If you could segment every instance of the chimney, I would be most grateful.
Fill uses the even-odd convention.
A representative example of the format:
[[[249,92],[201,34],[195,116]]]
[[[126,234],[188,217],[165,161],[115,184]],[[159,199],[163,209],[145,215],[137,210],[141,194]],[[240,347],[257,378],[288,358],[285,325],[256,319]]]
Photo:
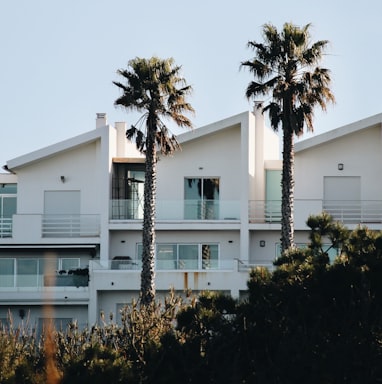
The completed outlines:
[[[264,120],[263,107],[263,101],[255,101],[254,104],[253,113],[255,117],[255,127],[256,131],[265,129],[264,128],[264,124],[265,124]]]
[[[264,170],[265,158],[265,124],[263,110],[263,101],[255,101],[254,106],[253,112],[255,116],[255,177],[254,181],[255,183],[255,193],[256,199],[261,200],[265,200],[265,174]]]
[[[253,112],[255,116],[256,117],[260,117],[262,115],[263,101],[255,101],[254,103],[254,107]]]
[[[96,121],[96,129],[99,128],[103,127],[107,125],[107,118],[106,113],[97,113],[96,116],[97,116]]]
[[[117,133],[117,157],[122,157],[126,156],[126,148],[127,144],[126,133],[126,123],[124,122],[117,122],[116,121],[115,126]]]

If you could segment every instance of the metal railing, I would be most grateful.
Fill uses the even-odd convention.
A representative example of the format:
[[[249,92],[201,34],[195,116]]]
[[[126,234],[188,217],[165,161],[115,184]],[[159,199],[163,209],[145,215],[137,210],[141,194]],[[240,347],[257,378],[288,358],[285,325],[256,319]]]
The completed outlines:
[[[323,210],[328,213],[332,216],[334,220],[343,222],[344,223],[382,223],[382,201],[372,200],[366,200],[361,201],[324,201],[323,206]]]
[[[61,214],[59,215],[42,215],[42,237],[61,237],[65,238],[82,237],[98,237],[100,234],[100,220],[99,215],[69,215]]]
[[[382,200],[366,200],[352,201],[334,200],[294,199],[294,217],[299,219],[304,223],[310,214],[319,214],[324,211],[331,215],[335,221],[339,221],[345,224],[372,223],[382,223]],[[249,223],[281,223],[281,201],[266,201],[254,200],[249,202]]]
[[[238,271],[241,272],[248,272],[259,267],[262,267],[267,269],[271,271],[273,271],[275,268],[272,261],[266,260],[251,261],[247,260],[236,259],[238,263]]]
[[[0,238],[5,238],[12,237],[12,225],[13,223],[12,218],[0,218]]]
[[[249,201],[249,223],[280,223],[281,219],[281,201],[275,200],[268,201],[258,200]]]

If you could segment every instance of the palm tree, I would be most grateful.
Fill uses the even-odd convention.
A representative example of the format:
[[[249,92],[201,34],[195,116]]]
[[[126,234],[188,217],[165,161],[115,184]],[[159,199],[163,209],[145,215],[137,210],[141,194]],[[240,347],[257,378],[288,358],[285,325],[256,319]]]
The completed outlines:
[[[300,28],[290,23],[285,23],[280,33],[273,24],[264,24],[263,29],[264,44],[249,40],[248,46],[254,50],[255,58],[241,63],[241,67],[247,67],[254,76],[255,80],[250,82],[246,90],[247,98],[262,96],[270,96],[270,101],[262,107],[262,112],[268,112],[272,128],[277,131],[281,124],[283,135],[282,196],[281,241],[281,248],[282,252],[294,246],[294,224],[293,213],[294,191],[294,136],[303,135],[305,125],[308,131],[313,131],[314,108],[318,106],[325,111],[327,103],[336,101],[329,87],[331,80],[329,70],[318,66],[328,42],[327,40],[318,41],[311,44],[309,30],[312,25],[308,24]]]
[[[126,131],[127,139],[135,139],[138,150],[145,154],[144,213],[142,243],[141,304],[146,305],[152,303],[155,297],[155,216],[157,151],[160,150],[162,154],[168,155],[180,148],[176,138],[169,130],[164,121],[173,121],[179,127],[185,127],[192,128],[192,122],[182,113],[187,112],[194,112],[193,108],[186,100],[186,96],[191,93],[192,89],[180,75],[181,66],[175,66],[173,58],[163,59],[153,57],[148,59],[136,57],[128,62],[128,69],[121,69],[116,72],[123,77],[126,83],[112,82],[122,90],[122,95],[113,103],[117,106],[121,106],[130,111],[144,112],[136,124]]]

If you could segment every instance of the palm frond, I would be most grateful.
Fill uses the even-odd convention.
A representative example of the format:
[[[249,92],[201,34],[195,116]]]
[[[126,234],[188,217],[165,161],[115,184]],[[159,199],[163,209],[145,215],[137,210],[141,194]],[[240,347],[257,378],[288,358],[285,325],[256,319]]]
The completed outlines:
[[[184,113],[194,113],[192,106],[186,101],[186,97],[192,93],[192,87],[186,83],[185,79],[180,74],[181,66],[175,65],[173,58],[163,59],[154,56],[148,59],[136,57],[128,62],[128,69],[120,69],[116,73],[123,78],[126,82],[113,82],[122,92],[121,96],[115,100],[114,104],[129,110],[144,112],[142,116],[146,120],[145,129],[147,130],[147,122],[149,118],[151,122],[157,122],[157,126],[154,128],[159,134],[157,141],[159,147],[163,144],[164,153],[178,147],[166,130],[162,129],[164,126],[161,122],[162,118],[171,119],[178,127],[192,128],[192,122]],[[137,130],[128,134],[134,136],[139,143],[137,145],[141,151],[144,151],[146,145],[147,133],[138,134]],[[169,145],[164,138],[165,135],[169,135],[169,142],[174,144]]]
[[[290,113],[292,110],[294,115],[288,118],[291,130],[299,136],[303,131],[304,124],[308,130],[313,130],[313,117],[314,107],[318,106],[325,111],[328,103],[334,103],[335,99],[330,90],[331,77],[329,69],[314,67],[320,60],[328,44],[328,40],[321,40],[311,44],[310,39],[310,24],[300,27],[290,23],[285,23],[279,32],[273,24],[264,24],[263,29],[264,42],[260,43],[253,41],[248,42],[248,47],[255,51],[255,58],[241,63],[241,67],[246,67],[255,79],[248,84],[245,92],[246,98],[254,98],[261,96],[271,95],[271,103],[263,109],[269,113],[272,127],[276,130],[282,120],[281,115]],[[287,111],[281,110],[287,105]]]

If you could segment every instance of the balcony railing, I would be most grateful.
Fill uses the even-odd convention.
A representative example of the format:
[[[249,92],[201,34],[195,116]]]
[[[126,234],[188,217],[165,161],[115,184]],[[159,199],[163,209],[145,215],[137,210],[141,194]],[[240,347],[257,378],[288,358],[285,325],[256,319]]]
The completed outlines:
[[[162,258],[160,259],[156,259],[156,265],[155,267],[156,271],[204,271],[208,270],[212,271],[215,270],[219,271],[226,270],[234,270],[235,260],[211,260],[207,262],[197,259],[184,259]],[[129,271],[141,271],[142,267],[142,263],[141,260],[133,260],[129,258],[116,258],[108,263],[107,269]],[[93,262],[93,270],[105,269],[106,268]]]
[[[75,268],[68,270],[55,270],[52,266],[57,265],[57,260],[40,258],[31,259],[4,258],[0,260],[1,265],[0,278],[0,291],[3,290],[18,288],[35,289],[39,290],[45,287],[87,287],[89,279],[89,268]]]
[[[156,200],[156,220],[239,220],[240,216],[240,205],[239,201],[199,200]],[[110,219],[115,220],[143,220],[143,210],[139,204],[133,200],[111,200],[110,205]]]
[[[382,201],[369,200],[367,201],[325,201],[323,205],[323,210],[330,214],[334,220],[340,221],[344,223],[382,223]]]
[[[253,200],[249,202],[249,222],[254,223],[279,223],[281,220],[281,201],[272,200],[272,201]]]
[[[78,275],[54,275],[32,274],[21,274],[13,275],[1,273],[0,276],[0,291],[5,288],[32,288],[55,287],[83,287],[88,286],[88,276]]]
[[[254,261],[244,260],[238,260],[237,258],[238,264],[238,271],[243,272],[248,272],[259,267],[265,268],[271,271],[275,269],[274,263],[268,260],[259,260],[255,262]]]
[[[59,215],[42,215],[42,237],[58,237],[62,238],[85,237],[98,237],[100,234],[100,224],[99,215],[68,215],[63,214]]]
[[[328,212],[333,218],[346,224],[355,223],[382,223],[382,200],[339,201],[330,201],[319,199],[294,199],[294,211],[295,221],[303,225],[310,214],[318,214],[324,211]],[[156,216],[157,220],[240,220],[240,201],[207,200],[203,201],[197,200],[180,200],[176,201],[162,200],[157,200],[156,205]],[[276,224],[281,222],[281,201],[277,200],[250,200],[248,207],[248,217],[250,223],[262,223]],[[115,220],[141,220],[143,217],[143,210],[137,208],[137,205],[131,200],[112,200],[110,208],[110,219]]]
[[[335,221],[339,221],[345,224],[372,223],[382,223],[382,200],[376,200],[345,201],[341,200],[314,200],[294,199],[294,213],[295,221],[305,222],[310,214],[318,214],[324,211],[331,215]],[[281,219],[281,201],[258,201],[249,201],[249,222],[254,223],[280,223]]]
[[[3,238],[12,237],[12,218],[0,218],[0,238]]]

